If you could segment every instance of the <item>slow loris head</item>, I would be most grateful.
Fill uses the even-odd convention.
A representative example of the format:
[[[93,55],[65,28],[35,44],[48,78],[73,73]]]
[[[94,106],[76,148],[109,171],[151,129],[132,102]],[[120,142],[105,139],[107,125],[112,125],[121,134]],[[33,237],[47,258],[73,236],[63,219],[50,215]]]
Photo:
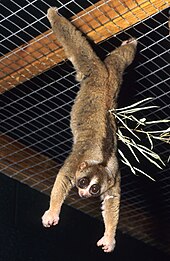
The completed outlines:
[[[105,191],[107,190],[108,185],[110,181],[109,171],[103,166],[98,164],[95,164],[91,165],[86,162],[82,162],[79,166],[77,171],[76,172],[76,185],[78,189],[79,196],[85,198],[91,197],[95,197],[100,195]]]

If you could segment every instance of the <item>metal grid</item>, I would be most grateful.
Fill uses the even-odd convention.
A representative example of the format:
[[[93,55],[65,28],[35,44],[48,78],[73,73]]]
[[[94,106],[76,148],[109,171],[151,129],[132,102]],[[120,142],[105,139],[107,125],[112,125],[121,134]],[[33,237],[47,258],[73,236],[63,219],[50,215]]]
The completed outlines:
[[[1,135],[1,172],[19,180],[45,193],[49,194],[57,168],[61,165],[69,153],[72,145],[72,137],[69,126],[70,110],[79,86],[74,77],[75,72],[70,62],[63,60],[60,46],[54,39],[47,20],[46,13],[48,7],[57,5],[60,13],[68,18],[73,17],[73,22],[96,42],[95,50],[102,59],[125,39],[131,36],[136,37],[139,43],[137,58],[131,67],[126,71],[119,101],[120,106],[124,106],[136,101],[149,97],[153,97],[152,103],[161,107],[155,111],[149,111],[145,114],[141,113],[141,117],[148,117],[152,120],[166,118],[170,115],[169,100],[170,93],[169,84],[169,48],[168,13],[169,1],[90,1],[55,1],[51,0],[45,1],[12,1],[1,1],[1,21],[0,26],[1,34],[0,43],[1,59],[0,63],[1,71],[1,123],[0,127]],[[142,168],[146,170],[158,181],[154,184],[144,177],[136,177],[126,168],[122,165],[122,197],[120,221],[119,229],[160,248],[166,252],[170,251],[169,225],[170,209],[169,201],[170,197],[169,189],[170,181],[168,174],[168,166],[161,171],[156,170],[142,159]],[[86,204],[77,198],[74,190],[68,199],[67,203],[91,215],[98,217],[99,213],[98,201],[89,200]],[[169,145],[157,142],[154,147],[165,162],[169,156]],[[57,66],[50,53],[55,53],[59,62]],[[41,43],[38,49],[32,51],[31,47],[35,48],[35,44]],[[154,128],[165,128],[169,126],[165,124]],[[43,67],[46,60],[49,66]],[[42,61],[44,54],[48,59]],[[27,60],[28,55],[33,60]],[[22,74],[16,76],[18,71]]]

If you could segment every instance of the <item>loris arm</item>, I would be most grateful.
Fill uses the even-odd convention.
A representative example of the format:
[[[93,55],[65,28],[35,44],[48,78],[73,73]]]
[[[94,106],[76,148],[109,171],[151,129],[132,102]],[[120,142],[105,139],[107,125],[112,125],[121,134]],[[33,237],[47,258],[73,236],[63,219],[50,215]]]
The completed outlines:
[[[50,226],[58,224],[61,207],[66,197],[71,189],[75,184],[74,174],[77,166],[77,161],[75,157],[71,154],[66,160],[64,164],[60,170],[57,176],[51,193],[49,210],[47,210],[44,214],[42,218],[42,222],[45,227],[50,227]]]
[[[105,226],[105,230],[104,235],[97,243],[98,246],[102,246],[104,252],[110,252],[114,250],[115,244],[115,237],[118,221],[119,216],[120,198],[120,173],[118,173],[116,177],[115,185],[111,188],[105,193],[102,207],[103,211],[102,212],[103,217]]]
[[[82,80],[85,76],[89,76],[94,70],[95,69],[96,71],[96,66],[102,65],[102,63],[95,53],[94,52],[89,44],[85,38],[86,37],[83,37],[81,32],[77,30],[75,26],[65,18],[61,16],[57,13],[57,9],[53,7],[52,7],[48,9],[47,16],[52,27],[53,31],[57,37],[58,40],[62,45],[64,49],[68,59],[72,62],[78,74],[77,76],[77,80]]]

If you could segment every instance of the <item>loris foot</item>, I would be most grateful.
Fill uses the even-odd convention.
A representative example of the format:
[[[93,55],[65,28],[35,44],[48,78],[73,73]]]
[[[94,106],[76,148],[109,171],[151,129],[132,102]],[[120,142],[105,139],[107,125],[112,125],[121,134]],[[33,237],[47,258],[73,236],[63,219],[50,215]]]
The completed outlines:
[[[113,238],[114,239],[110,239],[106,236],[104,236],[97,242],[97,246],[102,246],[103,251],[106,252],[112,252],[114,250],[115,244],[115,239]]]
[[[55,16],[56,18],[57,8],[55,7],[50,7],[47,12],[47,19],[48,17],[49,21],[52,21]]]
[[[123,41],[121,45],[125,45],[133,43],[136,47],[137,43],[137,40],[134,38],[130,38],[130,39]]]
[[[42,222],[44,227],[48,227],[53,226],[58,224],[59,220],[58,214],[57,216],[56,213],[53,212],[49,210],[47,210],[42,217]]]

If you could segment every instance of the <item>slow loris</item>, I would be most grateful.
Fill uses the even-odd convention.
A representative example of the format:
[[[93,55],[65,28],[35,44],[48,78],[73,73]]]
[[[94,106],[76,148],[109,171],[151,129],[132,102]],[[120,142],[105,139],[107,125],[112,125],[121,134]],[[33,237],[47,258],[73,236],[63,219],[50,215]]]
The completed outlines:
[[[70,154],[59,171],[51,193],[50,205],[49,209],[43,214],[42,221],[44,226],[47,227],[58,224],[61,207],[65,198],[73,186],[77,186],[80,197],[89,197],[100,196],[102,200],[102,211],[105,227],[104,235],[96,244],[103,247],[104,252],[109,252],[113,250],[115,245],[115,236],[119,213],[120,193],[120,174],[116,152],[117,148],[116,129],[116,125],[114,117],[109,113],[109,109],[116,108],[119,89],[122,81],[122,76],[125,69],[133,61],[135,54],[137,42],[134,38],[123,42],[121,46],[112,52],[103,62],[98,58],[85,38],[67,19],[58,15],[56,8],[51,7],[48,11],[47,16],[51,24],[53,31],[56,35],[58,40],[62,45],[68,58],[73,64],[77,72],[77,80],[81,82],[81,86],[74,103],[71,113],[71,127],[74,139],[72,150]]]

